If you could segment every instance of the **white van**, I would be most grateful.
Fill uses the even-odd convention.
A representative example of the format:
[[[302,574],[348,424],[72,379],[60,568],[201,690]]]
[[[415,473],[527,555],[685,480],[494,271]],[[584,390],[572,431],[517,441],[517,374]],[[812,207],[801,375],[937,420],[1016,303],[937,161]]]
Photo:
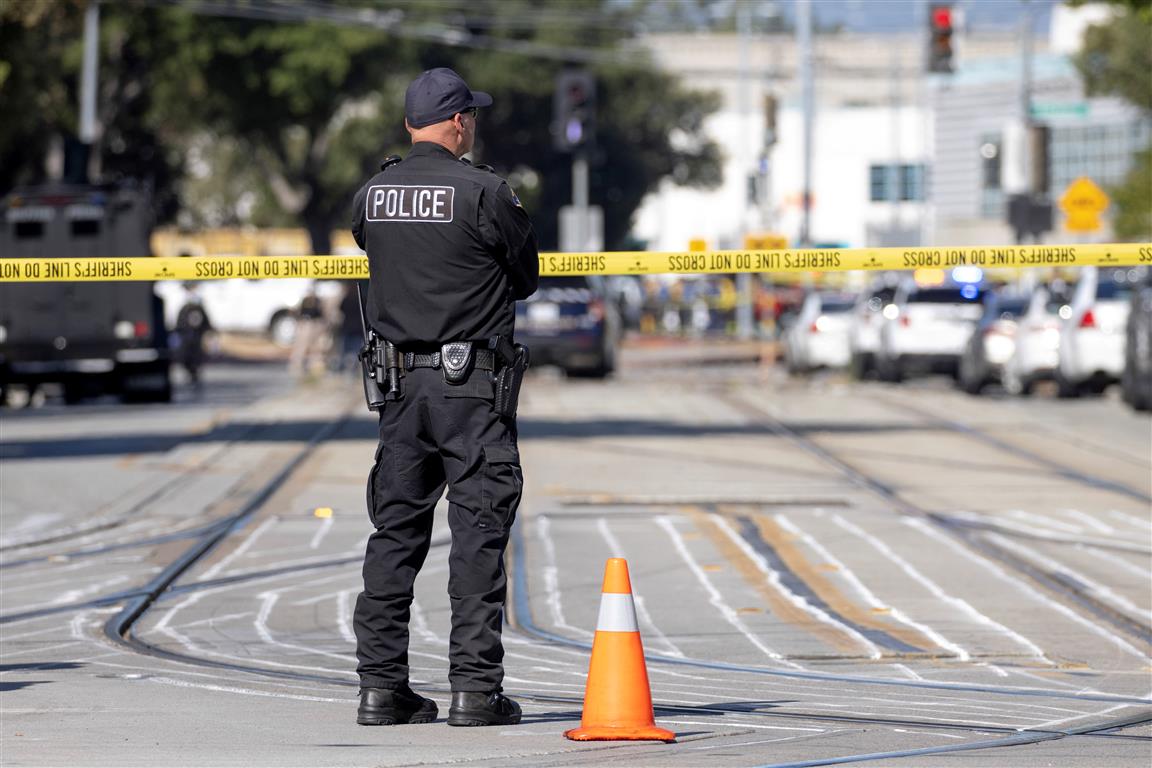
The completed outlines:
[[[215,330],[266,335],[279,345],[290,346],[295,333],[296,313],[301,301],[314,281],[306,278],[257,280],[239,279],[201,281],[196,283],[196,291]],[[164,281],[156,283],[156,293],[164,298],[166,321],[169,328],[173,327],[177,313],[185,302],[186,292],[182,281]],[[315,282],[317,293],[326,306],[336,306],[343,294],[342,283],[335,281]]]

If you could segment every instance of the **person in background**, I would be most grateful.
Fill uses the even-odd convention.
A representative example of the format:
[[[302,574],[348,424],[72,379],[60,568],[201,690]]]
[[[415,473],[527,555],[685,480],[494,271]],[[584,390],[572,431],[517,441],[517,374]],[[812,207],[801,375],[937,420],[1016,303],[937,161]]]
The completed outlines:
[[[176,358],[187,373],[190,382],[197,391],[202,389],[200,370],[205,359],[204,342],[206,334],[212,331],[211,321],[200,299],[195,284],[185,283],[186,296],[185,302],[178,314],[175,327],[178,342]]]
[[[289,370],[292,375],[302,377],[315,371],[322,361],[324,343],[328,329],[321,300],[317,294],[315,285],[311,284],[297,311],[297,321],[294,339],[289,361]]]
[[[339,307],[340,317],[338,328],[339,339],[333,366],[339,371],[358,370],[357,357],[364,340],[364,331],[357,282],[349,281],[345,285],[345,291]]]

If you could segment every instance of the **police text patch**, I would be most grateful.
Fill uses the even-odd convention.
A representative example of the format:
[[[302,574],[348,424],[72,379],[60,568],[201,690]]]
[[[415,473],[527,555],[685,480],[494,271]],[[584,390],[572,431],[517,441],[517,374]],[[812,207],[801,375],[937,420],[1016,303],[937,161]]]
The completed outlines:
[[[369,188],[366,200],[366,221],[422,222],[447,223],[453,220],[454,187],[448,186],[401,185],[374,185]]]

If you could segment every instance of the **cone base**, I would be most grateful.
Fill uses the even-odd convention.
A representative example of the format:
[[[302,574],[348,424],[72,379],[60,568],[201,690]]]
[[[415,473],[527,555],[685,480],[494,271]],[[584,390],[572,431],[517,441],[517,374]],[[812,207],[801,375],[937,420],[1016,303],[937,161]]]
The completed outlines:
[[[601,726],[589,726],[570,730],[565,732],[565,737],[571,740],[583,741],[600,740],[610,741],[623,740],[647,740],[669,742],[675,742],[675,733],[655,726],[633,726],[623,727]]]

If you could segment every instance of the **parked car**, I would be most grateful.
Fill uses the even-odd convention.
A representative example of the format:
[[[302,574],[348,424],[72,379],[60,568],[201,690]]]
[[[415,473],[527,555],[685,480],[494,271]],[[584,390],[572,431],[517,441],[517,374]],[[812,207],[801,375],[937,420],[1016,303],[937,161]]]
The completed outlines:
[[[1137,411],[1152,410],[1152,269],[1144,269],[1141,281],[1132,293],[1125,340],[1125,366],[1121,381],[1123,399]]]
[[[973,330],[959,362],[958,384],[967,393],[977,395],[988,385],[1002,382],[1003,367],[1014,353],[1019,321],[1028,306],[1028,297],[1017,293],[999,292],[990,292],[986,298],[983,314]]]
[[[1062,309],[1066,314],[1070,299],[1062,283],[1038,287],[1033,291],[1027,307],[1018,320],[1013,353],[1003,367],[1002,382],[1005,388],[1010,394],[1027,396],[1031,394],[1036,383],[1053,379],[1059,358],[1060,336],[1062,323],[1060,315]]]
[[[621,321],[616,303],[610,300],[605,281],[601,276],[557,276],[541,278],[538,290],[525,301],[517,303],[516,336],[518,341],[530,347],[533,365],[550,364],[563,368],[568,375],[604,378],[615,370],[621,331]]]
[[[975,325],[982,315],[986,290],[973,283],[924,286],[908,278],[895,292],[893,303],[884,308],[877,359],[877,369],[881,379],[897,382],[912,374],[940,372],[957,376],[960,357]]]
[[[790,373],[802,373],[818,368],[834,368],[848,366],[850,359],[849,332],[855,300],[852,295],[827,292],[813,292],[806,297],[797,316],[786,331],[784,351],[787,368]]]
[[[853,310],[849,334],[850,360],[850,370],[854,378],[863,379],[875,372],[877,352],[880,344],[880,330],[884,322],[883,309],[893,301],[896,287],[887,282],[878,282],[871,289],[861,294]]]
[[[1125,331],[1134,284],[1128,268],[1102,270],[1096,267],[1085,267],[1066,311],[1062,310],[1059,359],[1055,374],[1059,396],[1076,397],[1086,393],[1101,394],[1110,384],[1118,382],[1123,372],[1125,357]]]

